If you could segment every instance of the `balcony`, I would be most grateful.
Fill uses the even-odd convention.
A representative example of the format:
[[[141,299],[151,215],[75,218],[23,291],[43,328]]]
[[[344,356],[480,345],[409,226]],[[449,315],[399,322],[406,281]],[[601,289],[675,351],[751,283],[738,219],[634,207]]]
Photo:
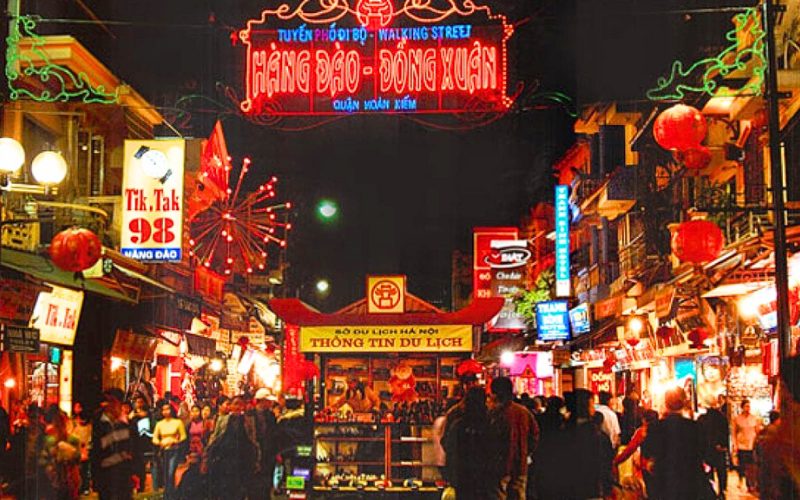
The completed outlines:
[[[641,270],[644,266],[647,260],[647,256],[644,233],[641,233],[636,237],[626,246],[619,250],[619,277],[623,279],[628,278],[634,278]]]
[[[598,213],[602,216],[613,219],[629,211],[636,204],[636,172],[635,167],[623,167],[617,169],[611,176],[608,182],[601,192],[598,201]]]

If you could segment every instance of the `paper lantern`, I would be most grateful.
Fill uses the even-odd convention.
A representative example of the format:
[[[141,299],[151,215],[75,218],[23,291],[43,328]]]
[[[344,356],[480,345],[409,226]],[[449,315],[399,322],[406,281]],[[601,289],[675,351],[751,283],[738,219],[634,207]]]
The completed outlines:
[[[701,145],[681,151],[678,155],[678,160],[688,169],[699,170],[708,166],[712,159],[710,150],[706,147]]]
[[[707,329],[702,327],[698,327],[693,329],[688,333],[687,338],[690,341],[692,349],[701,349],[705,347],[704,342],[710,337],[709,333]]]
[[[93,266],[100,258],[102,254],[102,245],[97,235],[93,232],[84,228],[70,228],[59,233],[53,237],[49,251],[51,259],[58,268],[71,272],[80,272]]]
[[[673,336],[675,332],[675,328],[667,326],[660,326],[655,332],[657,337],[663,341],[667,341]]]
[[[681,223],[672,236],[671,245],[672,251],[680,261],[698,264],[713,260],[718,257],[724,245],[724,236],[720,228],[712,222],[704,220],[692,220]]]
[[[475,375],[479,374],[483,372],[483,368],[482,364],[477,361],[473,359],[468,359],[463,361],[457,366],[456,373],[459,377],[471,374]]]
[[[616,361],[615,356],[613,352],[607,352],[605,358],[603,362],[603,373],[612,373],[613,369],[616,365]]]
[[[660,113],[653,124],[653,132],[654,138],[659,145],[665,149],[682,151],[698,147],[707,134],[707,124],[704,117],[696,108],[681,104],[677,104]]]

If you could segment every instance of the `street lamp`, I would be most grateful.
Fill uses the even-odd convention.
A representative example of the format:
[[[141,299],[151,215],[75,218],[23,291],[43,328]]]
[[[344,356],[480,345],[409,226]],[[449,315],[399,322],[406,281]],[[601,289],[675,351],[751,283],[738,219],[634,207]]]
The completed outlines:
[[[67,170],[67,165],[65,160],[60,153],[53,151],[45,151],[38,154],[33,160],[31,167],[32,174],[38,183],[44,186],[46,192],[52,187],[62,182],[66,176]]]
[[[324,222],[329,222],[335,220],[338,213],[338,205],[334,201],[327,199],[322,199],[317,205],[317,209],[316,209],[319,219]]]
[[[316,282],[316,283],[315,287],[318,293],[323,295],[327,293],[330,289],[330,282],[325,279],[321,279]]]
[[[25,153],[21,144],[13,138],[3,137],[0,140],[0,186],[6,186],[8,181],[8,176],[13,174],[19,170],[24,163],[25,159]]]

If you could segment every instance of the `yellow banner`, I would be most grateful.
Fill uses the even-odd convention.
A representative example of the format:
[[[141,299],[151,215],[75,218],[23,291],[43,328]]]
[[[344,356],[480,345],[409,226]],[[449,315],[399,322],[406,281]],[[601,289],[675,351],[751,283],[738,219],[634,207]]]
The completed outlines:
[[[397,326],[328,326],[300,327],[300,352],[306,352],[419,352],[468,352],[472,350],[472,325],[399,325]]]

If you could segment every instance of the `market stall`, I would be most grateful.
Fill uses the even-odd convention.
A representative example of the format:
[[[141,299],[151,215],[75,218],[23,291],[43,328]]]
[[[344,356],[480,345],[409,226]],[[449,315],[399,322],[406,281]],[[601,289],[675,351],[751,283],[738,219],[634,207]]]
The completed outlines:
[[[283,373],[284,391],[289,392],[306,389],[303,385],[311,355],[320,370],[317,384],[309,388],[308,398],[316,401],[314,435],[315,468],[311,477],[317,490],[359,487],[385,491],[389,488],[412,489],[433,487],[440,478],[433,456],[431,424],[447,400],[455,397],[459,389],[455,366],[478,350],[482,331],[498,314],[503,304],[503,298],[477,299],[460,311],[445,312],[405,291],[405,276],[370,276],[367,281],[367,297],[333,314],[323,314],[312,309],[297,299],[273,299],[269,306],[285,323]]]

